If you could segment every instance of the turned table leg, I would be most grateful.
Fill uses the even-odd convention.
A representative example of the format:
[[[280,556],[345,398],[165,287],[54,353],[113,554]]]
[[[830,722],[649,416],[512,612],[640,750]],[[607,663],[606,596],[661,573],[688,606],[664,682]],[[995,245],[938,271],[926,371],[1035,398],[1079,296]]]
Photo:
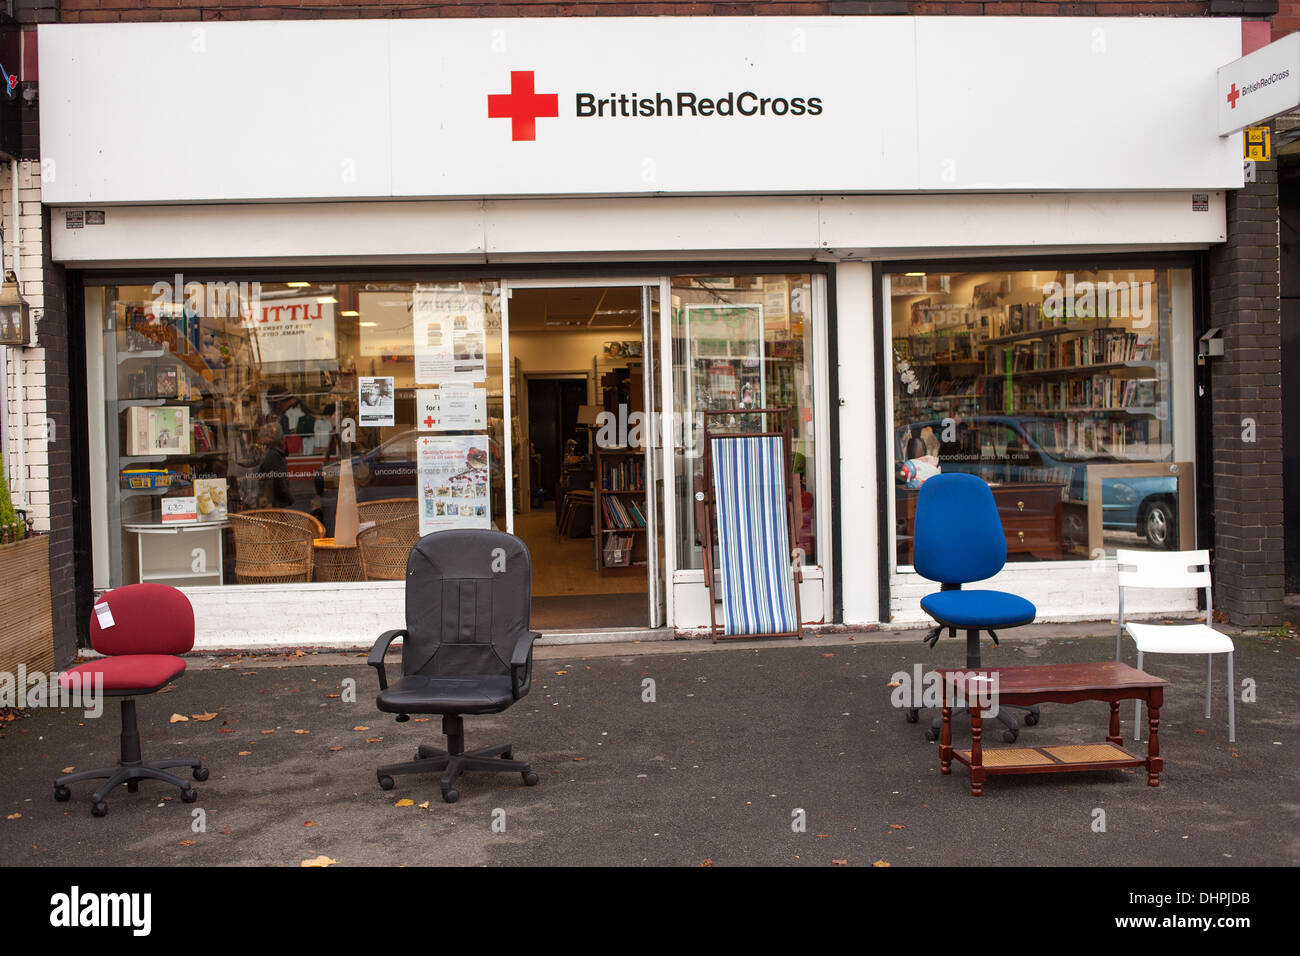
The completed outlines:
[[[982,720],[981,711],[978,705],[974,704],[969,707],[972,727],[972,741],[970,774],[971,780],[971,792],[973,796],[982,796],[984,780],[986,776],[982,761]]]
[[[951,765],[953,750],[951,743],[951,714],[952,708],[944,705],[941,709],[942,718],[940,742],[941,774],[951,774]]]
[[[1123,746],[1123,741],[1120,729],[1120,722],[1119,709],[1120,705],[1118,701],[1111,701],[1109,705],[1110,709],[1109,729],[1107,738],[1109,742],[1117,746]]]
[[[1149,692],[1148,703],[1148,719],[1149,729],[1147,765],[1148,773],[1148,785],[1152,787],[1159,787],[1159,775],[1163,768],[1163,761],[1159,754],[1158,730],[1159,724],[1159,713],[1163,700],[1163,688],[1154,688]]]

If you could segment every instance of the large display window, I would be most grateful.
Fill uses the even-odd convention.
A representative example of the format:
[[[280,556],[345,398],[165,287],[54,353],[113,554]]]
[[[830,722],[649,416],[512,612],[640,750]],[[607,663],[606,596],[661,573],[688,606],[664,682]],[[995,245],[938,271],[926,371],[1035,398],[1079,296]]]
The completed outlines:
[[[450,527],[505,527],[504,411],[499,300],[496,283],[477,281],[254,281],[194,282],[174,275],[149,284],[86,287],[88,308],[100,309],[105,371],[110,586],[152,579],[177,586],[400,580],[409,548],[421,534]]]
[[[1089,559],[1123,548],[1173,549],[1192,546],[1192,466],[1175,452],[1190,456],[1190,444],[1179,439],[1180,389],[1187,386],[1178,369],[1192,325],[1189,269],[1082,267],[1004,271],[913,271],[886,275],[885,296],[889,337],[886,359],[892,372],[890,450],[892,457],[896,565],[910,565],[916,502],[920,487],[934,475],[953,471],[977,474],[991,484],[1006,534],[1009,561]]]

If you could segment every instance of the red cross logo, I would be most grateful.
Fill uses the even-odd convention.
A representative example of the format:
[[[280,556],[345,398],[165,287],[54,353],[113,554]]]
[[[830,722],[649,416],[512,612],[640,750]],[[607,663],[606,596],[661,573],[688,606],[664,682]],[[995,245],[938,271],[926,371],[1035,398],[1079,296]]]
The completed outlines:
[[[1234,109],[1241,94],[1240,94],[1234,82],[1227,97],[1231,109]]]
[[[511,92],[507,94],[488,94],[488,118],[509,118],[512,122],[512,141],[535,141],[535,120],[540,117],[558,117],[558,94],[537,94],[534,90],[534,71],[511,71]]]
[[[432,428],[438,421],[431,416],[425,416],[427,417],[422,421],[426,428]]]

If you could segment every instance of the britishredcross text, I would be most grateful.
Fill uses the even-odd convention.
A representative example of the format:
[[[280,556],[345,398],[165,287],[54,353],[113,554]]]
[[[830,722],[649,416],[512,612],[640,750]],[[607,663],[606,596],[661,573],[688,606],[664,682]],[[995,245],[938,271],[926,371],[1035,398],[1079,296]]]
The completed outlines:
[[[636,93],[611,93],[603,98],[589,92],[576,93],[575,113],[578,118],[601,117],[768,116],[820,116],[824,110],[821,97],[777,97],[763,96],[752,91],[729,92],[719,97],[704,97],[692,92],[680,91],[671,96],[661,92],[643,96]]]

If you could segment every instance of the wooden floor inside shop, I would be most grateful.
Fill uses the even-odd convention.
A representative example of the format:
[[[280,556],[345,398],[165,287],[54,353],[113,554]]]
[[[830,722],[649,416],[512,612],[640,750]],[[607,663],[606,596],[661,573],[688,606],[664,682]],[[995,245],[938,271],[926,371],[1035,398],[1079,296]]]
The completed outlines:
[[[549,501],[544,508],[514,517],[514,533],[524,541],[531,553],[533,581],[532,627],[544,630],[583,630],[646,626],[648,622],[648,594],[646,574],[601,575],[595,565],[594,543],[591,537],[571,538],[557,534],[553,505]]]

